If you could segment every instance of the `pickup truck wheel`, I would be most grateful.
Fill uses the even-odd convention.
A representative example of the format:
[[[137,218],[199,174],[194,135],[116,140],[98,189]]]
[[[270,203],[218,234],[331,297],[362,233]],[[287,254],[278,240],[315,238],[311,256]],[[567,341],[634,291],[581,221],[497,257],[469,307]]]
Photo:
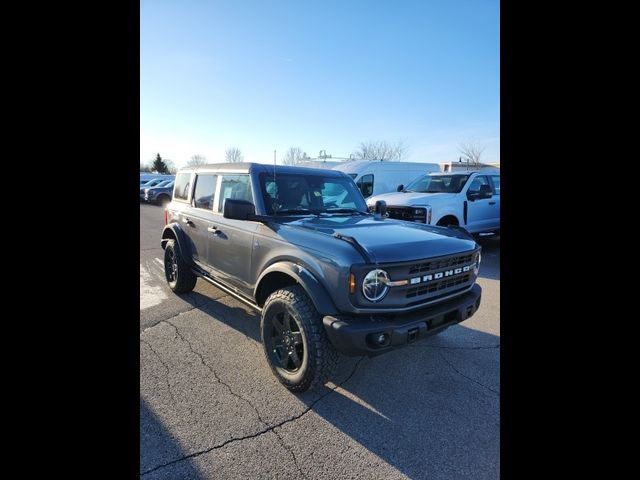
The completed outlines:
[[[175,240],[172,239],[167,241],[164,253],[164,264],[165,276],[169,286],[173,292],[178,294],[191,292],[195,286],[197,279],[196,275],[192,271],[182,257],[179,247]]]
[[[261,320],[261,335],[265,355],[274,374],[285,387],[294,392],[303,392],[310,388],[324,384],[337,365],[338,355],[326,336],[321,316],[302,287],[296,285],[277,290],[269,296],[264,305]]]

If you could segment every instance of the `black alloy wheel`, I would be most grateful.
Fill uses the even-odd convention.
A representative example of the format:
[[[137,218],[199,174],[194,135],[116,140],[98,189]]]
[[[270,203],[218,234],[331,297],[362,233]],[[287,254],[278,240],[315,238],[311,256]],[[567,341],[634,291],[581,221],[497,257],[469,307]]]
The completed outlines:
[[[302,334],[300,330],[300,326],[294,316],[283,309],[271,316],[270,333],[265,339],[267,343],[267,350],[272,364],[281,368],[290,373],[295,373],[301,368],[305,353],[305,348]]]

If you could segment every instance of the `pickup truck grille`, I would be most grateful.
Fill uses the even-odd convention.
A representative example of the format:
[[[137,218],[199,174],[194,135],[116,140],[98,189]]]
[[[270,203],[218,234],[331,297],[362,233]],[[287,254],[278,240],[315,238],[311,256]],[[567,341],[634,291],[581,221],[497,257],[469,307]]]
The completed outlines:
[[[387,213],[388,217],[393,219],[409,221],[422,223],[426,223],[426,209],[423,207],[393,206],[387,206]]]

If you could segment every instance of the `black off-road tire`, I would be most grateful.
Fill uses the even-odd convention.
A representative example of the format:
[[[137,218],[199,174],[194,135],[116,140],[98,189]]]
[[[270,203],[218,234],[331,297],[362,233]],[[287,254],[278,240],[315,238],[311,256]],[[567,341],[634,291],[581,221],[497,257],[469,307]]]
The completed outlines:
[[[292,392],[299,393],[324,384],[334,371],[338,362],[338,352],[334,349],[325,332],[321,317],[310,298],[301,286],[297,285],[283,288],[274,292],[267,298],[262,313],[260,325],[261,337],[265,356],[274,374],[282,384]],[[284,368],[281,363],[284,356],[279,353],[284,346],[274,347],[279,339],[274,339],[275,326],[273,317],[282,314],[285,319],[287,314],[294,334],[300,333],[303,347],[301,365],[295,370]],[[292,360],[286,360],[292,365]]]
[[[179,247],[175,239],[167,240],[164,253],[164,265],[165,277],[170,288],[175,294],[187,293],[193,290],[197,281],[197,277],[182,257]]]

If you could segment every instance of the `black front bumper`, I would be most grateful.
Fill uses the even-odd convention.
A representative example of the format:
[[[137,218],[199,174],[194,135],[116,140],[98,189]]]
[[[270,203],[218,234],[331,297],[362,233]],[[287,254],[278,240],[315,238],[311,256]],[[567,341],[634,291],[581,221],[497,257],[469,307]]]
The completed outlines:
[[[407,314],[396,315],[392,318],[386,317],[367,316],[366,318],[346,316],[326,316],[322,319],[328,336],[334,347],[343,354],[353,356],[365,355],[374,356],[408,344],[420,339],[430,336],[471,317],[480,306],[481,296],[481,287],[475,283],[469,291],[453,299]],[[387,340],[381,345],[376,343],[375,338],[382,334],[387,334]]]

